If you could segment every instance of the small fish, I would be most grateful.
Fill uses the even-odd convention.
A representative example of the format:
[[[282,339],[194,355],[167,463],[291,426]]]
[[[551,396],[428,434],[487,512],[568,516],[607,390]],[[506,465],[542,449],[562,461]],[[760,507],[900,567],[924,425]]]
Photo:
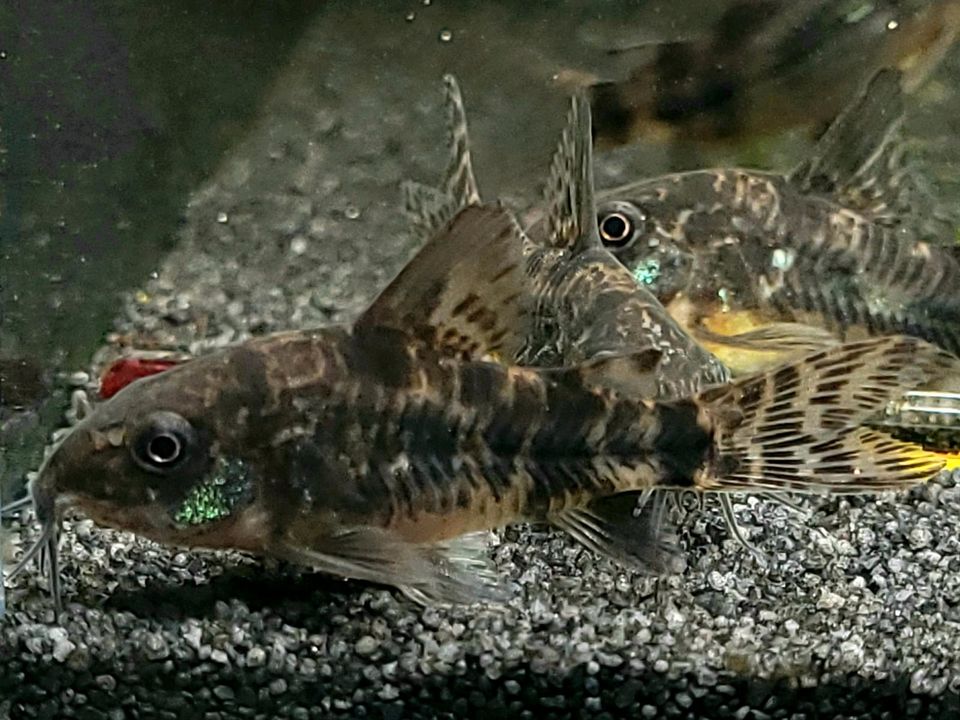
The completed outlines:
[[[738,337],[711,344],[702,331],[696,338],[688,333],[646,289],[659,290],[650,268],[626,267],[598,249],[609,242],[610,229],[595,205],[591,165],[589,112],[572,112],[554,158],[543,205],[528,216],[524,244],[529,286],[540,322],[531,326],[522,352],[508,360],[527,365],[563,366],[618,353],[639,352],[654,346],[666,351],[656,371],[656,387],[638,385],[629,389],[657,399],[679,398],[729,378],[729,371],[720,359],[730,362],[739,373],[765,370],[780,362],[831,346],[840,341],[824,329],[786,321],[757,328],[750,324]],[[896,140],[899,126],[896,103],[890,104],[893,115],[878,126],[885,141],[853,142],[842,136],[835,141],[837,161],[853,165],[842,179],[822,162],[811,175],[823,175],[818,181],[822,187],[830,171],[835,193],[871,213],[873,219],[891,224],[916,204],[918,189],[906,169]],[[410,182],[404,185],[404,205],[415,227],[427,235],[460,208],[479,203],[479,189],[473,174],[465,109],[455,78],[445,77],[449,159],[441,190]],[[879,425],[897,428],[942,427],[955,421],[949,410],[960,405],[959,399],[940,395],[940,413],[916,412],[931,405],[924,390],[915,390],[889,405],[874,421]],[[748,550],[760,555],[745,539],[735,517],[730,494],[718,494],[727,530]],[[599,238],[585,220],[593,213],[599,216]],[[870,95],[874,104],[887,99],[875,91]],[[945,454],[944,459],[953,468],[959,459]],[[863,178],[857,173],[866,164],[872,171]],[[786,504],[781,496],[766,495],[766,499]],[[888,156],[877,152],[878,147],[890,151]]]
[[[228,548],[302,563],[331,574],[395,586],[417,602],[463,602],[502,598],[504,590],[477,548],[476,533],[526,521],[549,522],[594,549],[628,565],[663,573],[679,561],[661,502],[648,491],[662,487],[710,491],[871,492],[904,488],[936,474],[943,462],[922,449],[861,425],[902,392],[958,368],[956,359],[921,340],[904,337],[864,340],[823,351],[771,372],[716,386],[686,400],[654,401],[616,391],[606,383],[605,359],[553,370],[514,366],[487,359],[519,340],[510,330],[522,311],[515,305],[527,281],[518,225],[512,215],[495,203],[460,210],[353,325],[284,332],[253,339],[138,380],[92,410],[55,448],[31,483],[31,498],[43,532],[10,575],[15,578],[38,554],[45,553],[52,591],[58,592],[57,534],[64,511],[77,509],[101,525],[129,531],[161,543],[188,548]],[[656,364],[659,353],[650,350],[628,359],[639,374]]]
[[[864,425],[903,393],[957,371],[958,360],[924,341],[907,337],[871,339],[826,349],[772,371],[704,388],[689,397],[658,401],[646,395],[665,351],[654,348],[603,353],[566,367],[524,367],[503,360],[523,355],[543,306],[530,290],[529,239],[500,203],[470,204],[455,211],[354,324],[272,334],[205,355],[135,381],[92,409],[53,449],[29,486],[41,533],[10,574],[14,579],[39,556],[59,605],[58,533],[64,512],[78,510],[102,525],[133,532],[155,541],[185,548],[227,548],[294,561],[336,575],[392,585],[419,602],[463,602],[504,597],[505,589],[485,559],[481,540],[487,531],[519,522],[547,522],[625,565],[655,572],[671,571],[681,562],[658,488],[714,492],[872,492],[900,489],[925,480],[943,468],[941,458]],[[556,245],[572,254],[593,218],[585,144],[567,141],[558,163],[569,163],[550,225]],[[570,116],[589,119],[589,107],[578,99]]]
[[[598,194],[598,227],[604,244],[665,306],[678,323],[736,373],[750,372],[845,339],[899,333],[921,337],[954,353],[960,352],[960,266],[951,249],[917,239],[911,219],[924,192],[915,182],[900,141],[903,105],[899,71],[882,69],[824,135],[812,157],[786,176],[743,169],[706,170],[666,175],[607,190]],[[543,221],[528,230],[532,235],[545,232]]]
[[[708,37],[638,46],[633,52],[652,56],[624,81],[587,81],[595,117],[597,143],[606,147],[624,144],[641,137],[703,143],[732,142],[802,126],[820,132],[867,79],[881,67],[894,67],[903,70],[904,90],[913,93],[938,66],[960,33],[960,1],[936,0],[919,6],[891,0],[876,2],[836,2],[832,0],[743,0],[728,7]],[[578,73],[561,74],[583,84]]]
[[[543,231],[536,236],[519,235],[527,275],[526,300],[534,309],[522,333],[522,342],[503,358],[507,362],[545,367],[566,366],[611,355],[621,356],[655,350],[659,353],[657,365],[647,377],[625,372],[625,381],[645,383],[629,389],[657,398],[680,397],[730,378],[726,367],[687,335],[647,288],[637,284],[629,271],[604,247],[596,227],[590,113],[584,101],[574,102],[553,158],[544,198],[546,220]],[[460,209],[480,205],[480,192],[473,172],[466,116],[459,85],[451,75],[444,76],[449,161],[439,189],[408,181],[403,186],[404,206],[416,231],[423,239],[431,236]]]

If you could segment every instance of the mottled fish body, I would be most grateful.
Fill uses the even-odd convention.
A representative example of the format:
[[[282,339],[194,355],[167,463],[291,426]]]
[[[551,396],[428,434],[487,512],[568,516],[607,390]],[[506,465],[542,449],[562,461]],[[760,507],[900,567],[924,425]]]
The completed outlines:
[[[708,492],[869,492],[900,489],[929,478],[944,466],[940,457],[869,427],[870,421],[904,393],[957,371],[957,359],[920,339],[899,336],[838,345],[736,381],[709,384],[678,398],[658,381],[668,352],[651,342],[649,330],[626,321],[636,297],[655,310],[658,303],[636,283],[572,282],[550,301],[575,307],[589,297],[599,302],[596,314],[550,307],[538,266],[530,257],[565,258],[587,275],[618,266],[597,242],[589,158],[589,109],[580,99],[573,103],[571,127],[556,157],[547,233],[537,242],[524,234],[513,215],[497,204],[480,204],[469,176],[448,185],[462,190],[420,196],[430,228],[422,249],[356,321],[348,325],[282,333],[247,341],[137,380],[91,410],[55,448],[31,483],[31,498],[43,532],[10,575],[15,578],[37,555],[46,554],[51,590],[58,596],[57,535],[62,514],[73,507],[101,523],[175,546],[234,549],[296,561],[333,574],[396,586],[418,601],[464,601],[502,597],[503,589],[475,543],[476,533],[530,520],[550,522],[590,548],[632,567],[661,572],[674,568],[678,557],[659,488]],[[520,367],[515,359],[540,351],[535,343],[556,344],[585,358],[551,367]],[[553,321],[570,317],[575,325],[544,328],[541,312]],[[590,326],[610,331],[591,336]]]
[[[791,356],[844,339],[900,333],[923,338],[957,354],[960,350],[960,266],[952,250],[920,239],[912,227],[923,193],[904,161],[899,136],[903,107],[897,71],[880,71],[822,138],[814,156],[787,176],[739,169],[693,171],[640,181],[598,193],[598,223],[603,244],[627,267],[637,281],[653,292],[678,323],[735,372],[753,371]],[[534,238],[546,231],[543,220],[528,229]]]

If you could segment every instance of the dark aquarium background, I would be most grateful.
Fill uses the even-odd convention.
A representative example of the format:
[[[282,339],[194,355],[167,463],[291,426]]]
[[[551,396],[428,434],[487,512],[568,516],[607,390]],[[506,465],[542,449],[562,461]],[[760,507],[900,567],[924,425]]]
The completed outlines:
[[[651,103],[648,132],[629,136],[621,108],[599,107],[596,173],[600,188],[663,172],[719,165],[741,165],[785,172],[807,156],[816,134],[895,47],[939,62],[908,98],[907,134],[937,200],[936,240],[960,243],[960,46],[924,54],[936,35],[960,30],[960,2],[765,2],[714,0],[307,2],[252,0],[71,1],[3,0],[0,4],[0,505],[18,497],[54,431],[65,426],[77,389],[95,397],[103,368],[130,350],[195,354],[260,333],[351,319],[417,249],[401,210],[400,181],[437,182],[445,162],[441,76],[453,72],[463,89],[482,194],[525,210],[539,199],[573,85],[586,79],[623,81],[639,68],[674,92]],[[960,713],[960,487],[947,476],[901,500],[814,500],[812,520],[798,525],[784,508],[753,499],[738,507],[755,543],[782,561],[765,566],[730,539],[715,506],[690,514],[687,573],[657,584],[621,571],[542,528],[510,529],[493,549],[499,567],[520,589],[508,610],[419,610],[390,591],[275,567],[231,554],[181,553],[75,520],[63,537],[65,611],[58,619],[34,580],[7,591],[7,616],[0,620],[0,718],[469,718],[948,718]],[[795,8],[780,43],[753,42],[755,26],[786,4]],[[34,536],[18,519],[0,532],[0,552],[8,568],[20,540]],[[677,85],[685,67],[711,70],[704,88]],[[678,51],[656,55],[667,41],[686,44]]]

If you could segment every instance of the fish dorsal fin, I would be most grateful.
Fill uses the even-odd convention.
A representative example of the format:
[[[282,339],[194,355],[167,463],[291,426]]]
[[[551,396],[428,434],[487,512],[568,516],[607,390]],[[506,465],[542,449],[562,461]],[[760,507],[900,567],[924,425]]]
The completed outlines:
[[[466,113],[459,85],[453,75],[448,74],[443,77],[445,96],[445,107],[447,115],[447,140],[449,156],[444,179],[444,190],[459,203],[457,208],[480,204],[480,194],[473,170]]]
[[[530,313],[528,308],[521,231],[513,216],[497,202],[463,208],[439,232],[434,234],[357,321],[356,328],[389,327],[413,334],[428,342],[469,357],[478,357],[492,353],[511,358],[518,352],[528,332]]]
[[[885,67],[874,74],[859,96],[839,114],[818,142],[811,157],[790,173],[789,180],[805,192],[828,196],[846,207],[866,213],[876,221],[898,223],[904,213],[910,212],[915,194],[919,191],[918,180],[910,171],[906,158],[906,144],[903,137],[904,107],[901,71]]]
[[[552,160],[551,172],[546,191],[548,242],[554,247],[578,252],[588,248],[601,246],[596,224],[592,154],[592,138],[590,106],[586,99],[579,95],[572,98],[566,125]]]
[[[455,77],[448,74],[443,77],[447,132],[448,161],[440,188],[435,188],[411,181],[404,182],[401,187],[404,209],[420,235],[427,237],[438,231],[462,208],[481,204],[480,194],[473,170],[466,114],[461,92]]]

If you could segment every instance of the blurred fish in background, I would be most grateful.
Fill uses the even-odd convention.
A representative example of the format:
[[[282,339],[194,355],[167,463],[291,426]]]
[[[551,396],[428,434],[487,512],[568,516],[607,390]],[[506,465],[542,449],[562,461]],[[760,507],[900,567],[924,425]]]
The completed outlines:
[[[625,79],[569,69],[558,74],[557,82],[568,87],[587,87],[593,111],[595,139],[600,148],[614,147],[642,139],[701,145],[734,144],[795,128],[807,128],[818,137],[868,78],[882,67],[895,67],[903,72],[903,90],[909,94],[917,90],[938,66],[960,33],[960,0],[875,0],[741,0],[729,6],[706,33],[679,40],[643,43],[623,48],[608,49],[608,54],[621,55],[629,70]]]

